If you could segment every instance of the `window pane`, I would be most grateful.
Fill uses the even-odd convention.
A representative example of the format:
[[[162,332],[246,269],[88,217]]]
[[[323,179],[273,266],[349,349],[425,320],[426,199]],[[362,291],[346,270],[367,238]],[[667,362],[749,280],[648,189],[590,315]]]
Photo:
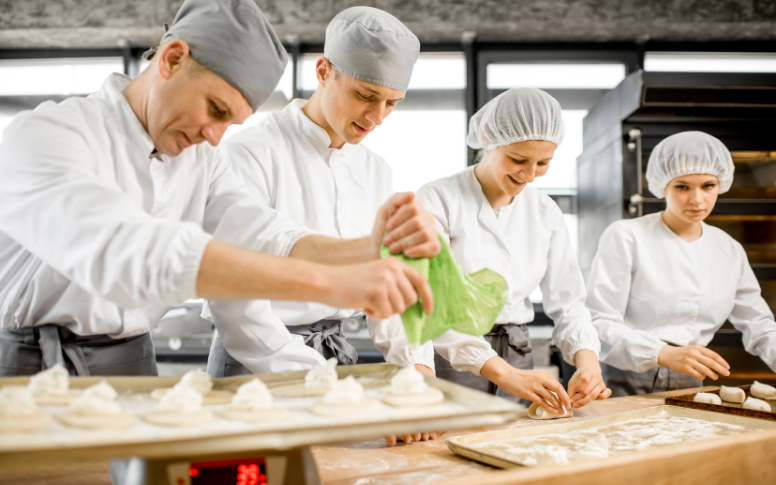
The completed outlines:
[[[546,174],[535,179],[533,186],[549,193],[566,193],[570,190],[575,192],[577,187],[577,178],[576,159],[582,152],[583,145],[582,140],[582,132],[583,120],[587,113],[587,110],[566,110],[562,112],[565,128],[565,135],[563,141],[556,151]]]
[[[742,53],[693,53],[671,52],[649,52],[645,54],[644,71],[682,72],[776,72],[776,54]]]
[[[610,89],[615,87],[625,78],[626,70],[623,64],[525,64],[488,64],[487,69],[487,88],[492,89],[506,89],[516,87],[533,87],[547,89]]]
[[[0,62],[0,95],[69,95],[88,94],[97,91],[108,76],[115,72],[123,72],[123,59],[116,58],[60,59],[12,60]]]

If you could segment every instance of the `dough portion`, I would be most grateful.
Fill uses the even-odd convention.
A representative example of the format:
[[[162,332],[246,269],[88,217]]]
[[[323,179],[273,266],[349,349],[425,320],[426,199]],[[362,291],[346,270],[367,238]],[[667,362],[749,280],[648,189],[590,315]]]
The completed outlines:
[[[126,428],[135,424],[137,420],[134,416],[126,412],[122,412],[118,414],[102,415],[86,415],[73,413],[66,410],[57,415],[57,419],[63,424],[70,427],[74,427],[90,429],[117,429]]]
[[[202,405],[218,405],[230,403],[235,394],[228,391],[212,390],[203,396]],[[172,388],[159,388],[161,389],[156,389],[151,392],[151,398],[160,402],[164,397]]]
[[[750,388],[750,394],[756,398],[768,400],[776,400],[776,387],[754,381],[754,382]]]
[[[745,390],[735,387],[721,386],[720,391],[720,396],[722,401],[741,404],[745,402],[746,396]]]
[[[743,405],[744,410],[745,409],[768,412],[772,412],[772,408],[771,408],[770,404],[762,400],[751,397],[746,399]]]
[[[696,402],[710,404],[718,405],[722,405],[722,400],[720,396],[715,394],[709,393],[697,393],[694,397],[693,401]]]
[[[547,412],[540,406],[536,403],[532,403],[528,410],[528,416],[533,419],[540,420],[544,420],[564,418],[568,418],[573,416],[573,409],[565,410],[565,414],[555,414]]]
[[[375,411],[379,408],[379,401],[369,398],[363,398],[360,402],[356,403],[336,404],[330,404],[323,401],[318,401],[311,406],[310,411],[314,414],[320,416],[338,420],[362,416]]]
[[[52,422],[52,418],[49,414],[36,410],[35,413],[21,416],[7,416],[0,417],[0,433],[9,432],[23,432],[39,430],[47,426]]]
[[[421,393],[403,394],[398,394],[391,392],[386,392],[381,396],[381,400],[387,404],[396,407],[418,407],[435,405],[444,402],[444,393],[436,388],[430,387]]]
[[[299,383],[289,384],[272,387],[269,387],[269,391],[276,397],[302,398],[307,397],[319,397],[324,395],[330,391],[333,388],[329,386],[323,387],[307,387],[303,381]]]
[[[276,421],[282,421],[286,419],[288,415],[287,410],[279,407],[271,407],[266,409],[254,410],[230,406],[226,406],[218,412],[221,417],[232,420],[237,420],[256,423],[264,423]]]
[[[41,405],[68,405],[81,396],[83,390],[71,389],[63,394],[35,394],[34,397],[36,404]]]
[[[212,419],[213,415],[210,410],[201,407],[199,410],[185,413],[179,413],[163,410],[155,410],[150,412],[143,416],[143,420],[149,423],[162,426],[181,427],[195,426],[208,421]]]

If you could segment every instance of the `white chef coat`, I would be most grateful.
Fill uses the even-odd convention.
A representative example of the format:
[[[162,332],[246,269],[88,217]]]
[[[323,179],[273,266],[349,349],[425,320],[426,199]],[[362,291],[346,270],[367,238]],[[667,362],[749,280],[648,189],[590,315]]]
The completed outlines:
[[[80,336],[105,334],[119,339],[147,333],[171,306],[196,297],[196,281],[204,248],[213,237],[251,249],[286,256],[299,238],[309,233],[248,194],[243,185],[216,149],[205,144],[188,148],[178,156],[152,155],[155,146],[122,94],[131,78],[113,73],[98,92],[86,98],[70,98],[61,103],[45,102],[32,111],[21,112],[5,131],[0,150],[0,324],[7,329],[59,323]],[[284,336],[269,335],[280,348],[292,341],[286,329]],[[240,232],[229,230],[240,222]]]
[[[776,372],[776,324],[772,313],[760,293],[760,288],[742,246],[722,230],[702,222],[702,237],[692,242],[687,242],[670,230],[663,221],[660,212],[635,219],[618,221],[609,226],[601,237],[589,278],[587,306],[590,310],[602,344],[601,361],[623,370],[642,372],[658,366],[658,351],[668,342],[681,346],[696,345],[706,346],[727,319],[742,332],[744,347],[748,352],[759,356]]]
[[[360,238],[370,235],[379,209],[393,193],[391,169],[384,160],[364,146],[346,144],[340,149],[330,148],[331,141],[326,131],[307,117],[302,110],[306,100],[292,100],[283,111],[273,113],[256,125],[240,132],[222,144],[222,150],[251,193],[299,225],[326,236],[344,239]],[[245,335],[244,326],[229,326],[229,331],[222,331],[218,320],[239,321],[248,306],[255,307],[257,319],[282,323],[288,326],[311,324],[323,319],[342,320],[354,314],[353,310],[333,308],[324,304],[282,301],[255,301],[251,302],[219,302],[209,308],[227,352],[254,372],[266,370],[243,360],[242,355],[256,358],[260,336]],[[433,352],[430,346],[423,350],[392,347],[391,342],[404,332],[398,315],[384,321],[369,321],[376,344],[390,362],[405,366],[421,362],[433,368]],[[298,356],[286,355],[286,361],[271,361],[272,371],[309,368],[324,360],[315,350],[306,347]]]
[[[547,195],[529,185],[508,205],[495,212],[483,193],[472,166],[457,174],[425,185],[418,191],[417,198],[434,215],[441,235],[447,240],[456,259],[467,274],[488,268],[504,276],[509,288],[504,307],[495,324],[524,324],[534,320],[534,311],[529,295],[538,286],[542,289],[544,310],[554,321],[553,341],[561,350],[565,360],[571,364],[577,351],[588,350],[598,354],[600,347],[597,334],[585,305],[586,291],[562,213],[555,202]],[[449,331],[433,341],[434,348],[459,371],[469,371],[479,375],[480,367],[496,354],[484,338]]]

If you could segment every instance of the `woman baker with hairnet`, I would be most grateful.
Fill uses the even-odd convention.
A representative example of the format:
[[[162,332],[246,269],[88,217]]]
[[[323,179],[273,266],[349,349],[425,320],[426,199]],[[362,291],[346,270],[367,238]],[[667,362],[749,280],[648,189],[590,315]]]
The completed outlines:
[[[702,379],[729,375],[729,366],[723,358],[705,347],[727,319],[742,332],[745,350],[762,358],[776,372],[776,325],[741,245],[723,231],[703,222],[713,209],[719,194],[727,192],[733,182],[734,166],[729,150],[717,139],[703,132],[685,132],[668,137],[657,145],[650,156],[646,175],[650,191],[657,197],[666,199],[666,209],[662,212],[614,223],[603,233],[591,271],[587,304],[601,339],[604,376],[615,397],[702,386]]]
[[[596,398],[602,399],[611,394],[603,382],[597,356],[600,348],[598,337],[585,304],[585,287],[561,211],[553,200],[528,184],[547,172],[556,149],[563,139],[564,127],[559,103],[545,92],[530,87],[509,90],[490,101],[470,120],[468,146],[480,150],[479,163],[455,175],[427,184],[419,190],[417,197],[426,208],[434,214],[440,233],[448,242],[456,258],[467,274],[487,267],[505,276],[509,287],[507,299],[492,331],[483,338],[449,331],[432,342],[438,353],[435,360],[437,376],[474,388],[512,399],[523,398],[536,402],[551,412],[583,406]],[[542,291],[545,312],[554,320],[553,342],[561,349],[564,359],[578,369],[570,381],[568,395],[557,380],[544,370],[534,370],[527,324],[535,318],[529,295],[538,285]]]

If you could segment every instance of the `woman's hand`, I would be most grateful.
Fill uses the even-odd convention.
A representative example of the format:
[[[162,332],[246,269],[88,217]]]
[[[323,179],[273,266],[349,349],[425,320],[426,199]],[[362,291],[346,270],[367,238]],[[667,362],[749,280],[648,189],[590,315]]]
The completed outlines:
[[[602,376],[601,368],[597,357],[592,351],[586,350],[579,350],[574,356],[574,362],[577,370],[569,381],[568,391],[572,404],[572,408],[580,408],[588,404],[595,399],[602,400],[608,398],[611,394],[611,390],[607,388]]]
[[[404,435],[402,435],[401,439],[406,445],[416,440],[416,442],[423,441],[433,440],[445,433],[445,431],[440,431],[436,432],[426,432]],[[427,366],[420,364],[415,364],[415,369],[420,372],[431,377],[435,377],[435,371]],[[390,446],[395,446],[397,443],[397,436],[394,435],[385,437],[386,442]]]
[[[571,409],[571,401],[560,383],[554,377],[544,370],[524,370],[515,368],[499,357],[493,357],[487,361],[480,371],[481,375],[500,387],[512,395],[535,402],[547,411],[554,414],[563,414],[563,409]]]
[[[667,367],[672,370],[690,375],[698,379],[704,380],[707,376],[713,380],[718,380],[718,374],[725,376],[730,376],[730,366],[719,354],[699,345],[694,345],[683,347],[674,347],[669,345],[665,345],[659,350],[658,361],[658,365]]]

